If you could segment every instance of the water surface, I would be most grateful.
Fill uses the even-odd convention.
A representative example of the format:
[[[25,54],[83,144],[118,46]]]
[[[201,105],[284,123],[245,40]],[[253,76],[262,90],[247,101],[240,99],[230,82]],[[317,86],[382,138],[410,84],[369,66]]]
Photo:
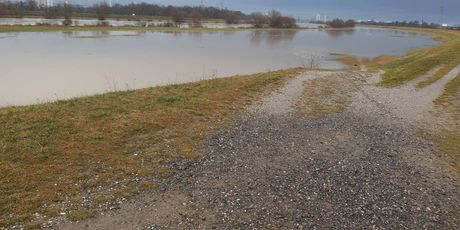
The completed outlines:
[[[0,33],[0,96],[0,106],[17,105],[24,105],[120,90],[134,89],[160,85],[188,82],[224,76],[253,73],[284,68],[301,66],[308,58],[313,57],[320,59],[321,68],[341,69],[344,65],[332,60],[331,52],[354,55],[362,57],[375,57],[381,55],[401,55],[411,49],[429,47],[437,44],[432,38],[414,33],[400,32],[381,29],[358,28],[354,30],[336,31],[306,30],[294,31],[288,30],[221,32],[176,32],[172,33],[162,32],[61,32],[31,33]]]

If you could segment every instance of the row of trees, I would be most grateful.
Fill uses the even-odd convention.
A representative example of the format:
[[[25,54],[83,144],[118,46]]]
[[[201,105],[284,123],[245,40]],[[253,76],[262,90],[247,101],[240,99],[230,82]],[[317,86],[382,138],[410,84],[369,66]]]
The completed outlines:
[[[105,15],[112,15],[129,16],[134,15],[145,16],[172,17],[173,15],[182,14],[186,17],[199,14],[202,18],[223,19],[230,23],[237,23],[243,20],[248,20],[250,16],[238,11],[234,11],[226,9],[221,9],[213,7],[194,7],[186,6],[182,7],[166,6],[162,6],[154,4],[142,3],[131,3],[126,5],[116,4],[110,7],[106,2],[101,2],[87,7],[83,6],[73,5],[73,12],[76,13],[96,16],[100,16],[102,12]],[[40,15],[40,14],[52,17],[56,16],[58,12],[58,8],[62,7],[62,4],[55,7],[43,8],[36,5],[35,1],[31,0],[25,0],[23,1],[8,1],[4,2],[0,1],[0,16],[7,16],[22,17],[26,15]]]
[[[337,18],[331,21],[327,22],[328,27],[333,28],[354,28],[356,26],[356,22],[352,19],[346,20],[347,21]]]
[[[293,17],[283,16],[280,12],[273,10],[266,14],[266,15],[259,12],[252,13],[250,16],[251,16],[251,23],[257,28],[269,27],[276,28],[296,28],[297,26],[296,21]]]
[[[431,28],[439,28],[441,24],[422,22],[420,22],[416,20],[414,21],[396,21],[390,22],[370,21],[365,21],[359,23],[361,24],[366,25],[370,25],[389,26],[408,27],[412,27]]]
[[[291,17],[283,16],[280,12],[273,10],[266,14],[258,12],[248,15],[238,11],[234,11],[226,9],[221,9],[213,7],[194,7],[186,6],[182,7],[168,6],[162,6],[154,4],[144,3],[132,3],[125,5],[117,4],[110,6],[105,2],[97,3],[91,6],[85,6],[66,4],[59,4],[55,6],[46,8],[40,7],[32,0],[26,0],[17,2],[0,2],[0,17],[22,17],[26,15],[41,16],[51,19],[62,18],[66,20],[70,20],[71,16],[75,14],[94,17],[100,20],[104,20],[111,15],[114,16],[123,16],[132,17],[133,15],[140,16],[145,16],[166,17],[171,18],[175,26],[179,26],[187,22],[193,27],[197,27],[201,26],[201,22],[204,18],[213,19],[222,19],[229,24],[235,24],[243,22],[251,23],[256,27],[293,28],[297,27],[296,20]]]

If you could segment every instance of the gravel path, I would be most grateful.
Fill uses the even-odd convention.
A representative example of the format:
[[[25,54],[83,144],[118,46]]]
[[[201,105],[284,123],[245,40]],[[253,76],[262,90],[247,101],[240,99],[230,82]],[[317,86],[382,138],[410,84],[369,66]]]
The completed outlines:
[[[390,88],[384,88],[370,85],[364,89],[364,93],[374,100],[374,102],[383,105],[392,116],[397,119],[401,125],[435,130],[440,128],[439,125],[443,124],[444,128],[448,128],[450,120],[448,116],[442,116],[446,113],[438,113],[434,107],[433,101],[441,95],[446,84],[457,76],[460,72],[460,65],[453,69],[444,77],[432,84],[423,88],[417,88],[416,85],[420,82],[434,75],[441,67],[441,66],[435,68],[431,71],[424,75],[398,87]],[[379,82],[379,75],[375,75],[369,79],[369,82],[374,83]],[[368,106],[366,102],[359,102],[363,105]]]
[[[235,119],[230,127],[225,128],[209,138],[203,150],[205,157],[199,161],[178,162],[174,167],[176,172],[152,193],[122,205],[118,211],[97,216],[93,219],[78,223],[68,223],[60,227],[66,229],[233,229],[325,229],[458,229],[460,225],[460,185],[457,179],[444,172],[435,154],[435,148],[431,143],[417,137],[410,127],[402,126],[400,121],[407,118],[394,111],[394,104],[382,99],[392,92],[383,90],[376,92],[374,86],[367,86],[353,95],[353,103],[346,111],[315,120],[300,118],[294,114],[293,108],[303,89],[303,82],[318,76],[334,76],[334,72],[308,72],[287,83],[285,87],[273,93],[249,108],[247,113]]]

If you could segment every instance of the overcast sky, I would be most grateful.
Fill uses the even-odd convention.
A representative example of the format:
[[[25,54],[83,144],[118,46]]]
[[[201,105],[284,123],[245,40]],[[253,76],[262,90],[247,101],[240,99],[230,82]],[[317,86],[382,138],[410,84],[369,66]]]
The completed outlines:
[[[242,11],[247,13],[255,11],[267,11],[271,9],[276,9],[281,11],[285,14],[306,19],[314,18],[317,13],[328,16],[328,18],[338,17],[359,19],[392,20],[423,20],[433,22],[439,22],[441,18],[441,6],[444,6],[444,22],[451,24],[460,24],[460,0],[203,0],[203,4],[219,7],[223,6],[228,8]],[[164,5],[190,5],[195,6],[200,4],[201,0],[112,0],[113,3],[146,2]],[[100,0],[71,0],[71,2],[76,2],[82,4],[92,4]]]

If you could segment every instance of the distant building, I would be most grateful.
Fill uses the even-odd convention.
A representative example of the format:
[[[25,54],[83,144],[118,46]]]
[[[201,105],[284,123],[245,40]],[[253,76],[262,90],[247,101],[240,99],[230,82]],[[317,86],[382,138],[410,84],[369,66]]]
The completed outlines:
[[[34,0],[37,6],[40,7],[52,7],[53,5],[53,4],[52,0]]]
[[[318,14],[316,16],[316,21],[319,21],[317,22],[321,21],[321,16],[322,15]]]

